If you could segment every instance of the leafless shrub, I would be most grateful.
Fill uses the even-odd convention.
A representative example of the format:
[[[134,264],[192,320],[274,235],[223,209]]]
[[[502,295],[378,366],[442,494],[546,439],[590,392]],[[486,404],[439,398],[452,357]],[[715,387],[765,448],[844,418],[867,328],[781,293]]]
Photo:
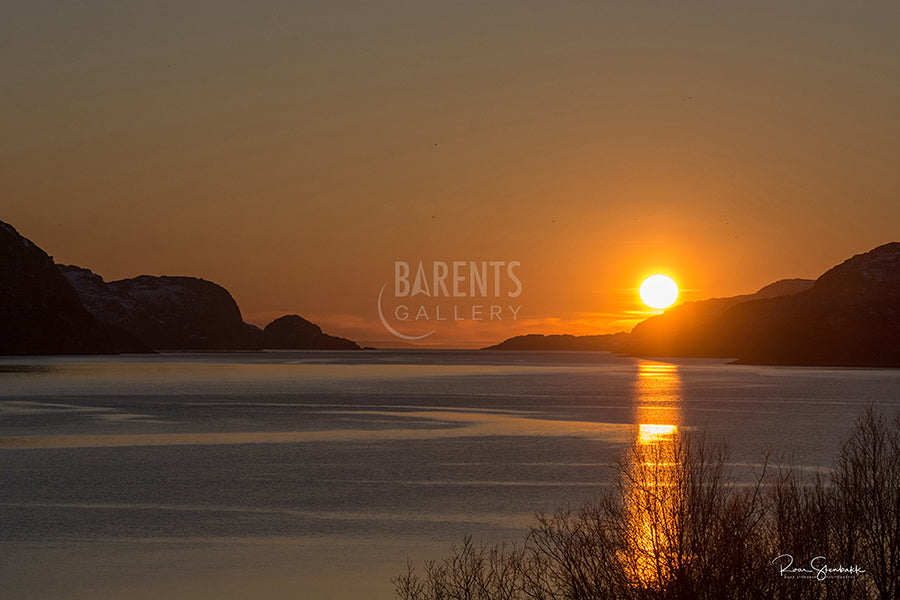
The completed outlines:
[[[844,444],[836,460],[831,478],[832,486],[830,491],[832,534],[835,545],[843,560],[863,565],[868,576],[865,580],[871,583],[862,598],[900,599],[900,413],[890,421],[871,407],[857,424],[853,434]]]
[[[900,415],[891,422],[869,409],[841,450],[829,475],[801,476],[795,469],[771,469],[766,459],[751,485],[734,485],[725,444],[711,441],[705,435],[677,434],[662,439],[638,441],[615,467],[613,490],[578,509],[563,506],[550,513],[539,513],[522,546],[474,544],[469,537],[442,562],[425,562],[423,577],[409,563],[407,573],[393,580],[400,600],[839,600],[900,599]],[[784,553],[795,557],[797,567],[820,555],[826,565],[858,566],[866,572],[845,576],[786,578],[772,561]]]
[[[439,562],[425,562],[425,577],[419,577],[412,562],[408,563],[407,572],[393,579],[397,596],[402,600],[518,600],[525,598],[520,591],[521,553],[513,546],[504,544],[490,545],[477,545],[467,536],[461,546],[452,546],[450,556]]]

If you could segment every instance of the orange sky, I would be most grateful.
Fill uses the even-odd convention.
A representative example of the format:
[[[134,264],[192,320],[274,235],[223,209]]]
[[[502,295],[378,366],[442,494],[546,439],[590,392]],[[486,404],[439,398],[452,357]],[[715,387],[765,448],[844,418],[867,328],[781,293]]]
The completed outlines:
[[[738,3],[439,2],[219,2],[5,3],[0,24],[2,83],[0,90],[0,215],[62,262],[88,267],[109,280],[143,274],[196,275],[229,288],[247,320],[261,325],[281,314],[298,313],[321,324],[328,332],[368,342],[394,339],[379,323],[376,301],[382,285],[393,282],[394,262],[519,261],[522,290],[517,320],[442,322],[427,341],[447,345],[492,343],[518,333],[603,333],[630,328],[641,315],[635,289],[645,275],[665,271],[681,283],[681,301],[750,292],[781,277],[814,277],[851,255],[900,238],[900,5],[895,3],[781,2]],[[426,331],[431,324],[417,323],[407,331]]]

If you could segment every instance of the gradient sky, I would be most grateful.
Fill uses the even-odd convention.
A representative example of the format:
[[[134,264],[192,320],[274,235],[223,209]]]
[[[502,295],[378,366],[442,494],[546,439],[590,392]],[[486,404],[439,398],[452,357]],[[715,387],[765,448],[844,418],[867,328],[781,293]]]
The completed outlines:
[[[518,321],[443,323],[428,341],[443,344],[493,342],[518,333],[604,333],[631,328],[642,311],[635,290],[645,275],[666,271],[684,288],[680,301],[750,292],[783,277],[815,277],[843,259],[900,237],[900,3],[892,2],[348,2],[28,2],[0,3],[0,215],[61,262],[86,266],[109,280],[145,274],[196,275],[229,288],[248,321],[262,325],[282,313],[300,313],[332,333],[366,341],[392,339],[377,320],[376,299],[383,284],[393,282],[394,261],[521,261]]]

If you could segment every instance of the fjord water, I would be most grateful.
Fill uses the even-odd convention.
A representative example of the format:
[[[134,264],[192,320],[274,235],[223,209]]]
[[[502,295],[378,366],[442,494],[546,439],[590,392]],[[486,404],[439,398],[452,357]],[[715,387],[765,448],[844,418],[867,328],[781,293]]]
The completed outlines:
[[[748,482],[765,449],[805,470],[826,468],[857,417],[870,405],[891,414],[900,408],[900,370],[751,367],[700,360],[668,362],[615,357],[604,353],[500,353],[457,351],[370,351],[0,359],[0,598],[118,599],[123,598],[384,599],[392,597],[391,577],[405,569],[406,559],[439,559],[467,533],[488,541],[520,540],[534,512],[568,502],[575,506],[603,491],[613,477],[609,464],[629,445],[682,430],[703,429],[729,443],[734,477]]]

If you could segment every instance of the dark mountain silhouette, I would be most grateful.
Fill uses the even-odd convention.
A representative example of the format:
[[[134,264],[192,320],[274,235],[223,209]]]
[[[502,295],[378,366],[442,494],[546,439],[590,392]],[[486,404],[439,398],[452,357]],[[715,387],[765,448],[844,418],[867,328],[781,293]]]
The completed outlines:
[[[8,224],[0,221],[0,354],[108,354],[128,352],[150,352],[149,348],[127,333],[98,321],[83,307],[75,290],[58,271],[51,257]]]
[[[359,349],[354,342],[324,334],[319,327],[295,315],[277,319],[263,330],[243,322],[239,308],[228,291],[215,283],[194,277],[147,276],[108,282],[89,270],[74,266],[56,265],[46,253],[7,224],[0,221],[0,354],[106,354],[163,351],[212,351],[257,350],[263,348],[315,349]]]
[[[143,275],[135,278],[109,282],[88,270],[73,266],[59,266],[60,271],[77,291],[83,305],[96,319],[130,332],[151,348],[161,351],[226,351],[251,349],[255,347],[255,338],[243,321],[238,306],[228,291],[217,284],[198,278]]]
[[[685,303],[668,310],[662,315],[652,317],[640,323],[633,331],[643,333],[646,346],[653,344],[656,355],[663,356],[676,352],[675,343],[703,325],[712,321],[728,309],[748,300],[777,297],[806,291],[814,284],[813,280],[799,279],[785,279],[766,286],[755,293],[723,298],[716,298]],[[616,334],[576,336],[566,334],[558,335],[527,334],[510,338],[485,350],[543,350],[628,352],[636,346],[635,338],[624,331]]]
[[[640,323],[628,335],[610,339],[610,350],[640,356],[737,358],[738,362],[752,364],[900,367],[900,243],[893,242],[853,257],[828,271],[816,280],[783,280],[761,289],[756,294],[685,303]],[[518,336],[491,349],[578,350],[583,343],[579,337],[555,336]]]
[[[893,242],[853,257],[825,273],[806,291],[786,296],[751,300],[734,305],[717,316],[690,327],[673,311],[635,326],[630,339],[632,353],[644,355],[737,357],[739,362],[759,364],[862,366],[900,366],[900,243]]]
[[[709,329],[715,329],[715,322],[725,313],[736,306],[746,302],[790,296],[811,289],[815,280],[801,279],[784,279],[768,285],[753,294],[688,302],[668,309],[663,314],[648,318],[635,326],[622,350],[637,354],[658,356],[737,357],[726,348],[720,348],[709,333]],[[701,331],[706,332],[701,340],[699,335]]]
[[[318,326],[296,315],[284,316],[272,322],[263,329],[243,322],[239,308],[228,291],[215,283],[193,277],[143,276],[108,283],[89,270],[73,266],[58,266],[61,272],[77,291],[84,306],[99,320],[132,333],[150,347],[160,351],[229,351],[271,349],[359,349],[358,345],[349,340],[324,334]]]
[[[866,366],[900,366],[900,243],[894,242],[853,257],[823,274],[807,292],[779,300],[761,301],[738,306],[724,315],[718,326],[731,341],[742,339],[739,356],[742,362],[761,364],[800,364]]]
[[[339,350],[360,349],[359,345],[352,341],[342,338],[324,334],[320,327],[297,315],[287,315],[274,320],[265,327],[262,333],[261,343],[263,348],[272,349],[326,349]]]

